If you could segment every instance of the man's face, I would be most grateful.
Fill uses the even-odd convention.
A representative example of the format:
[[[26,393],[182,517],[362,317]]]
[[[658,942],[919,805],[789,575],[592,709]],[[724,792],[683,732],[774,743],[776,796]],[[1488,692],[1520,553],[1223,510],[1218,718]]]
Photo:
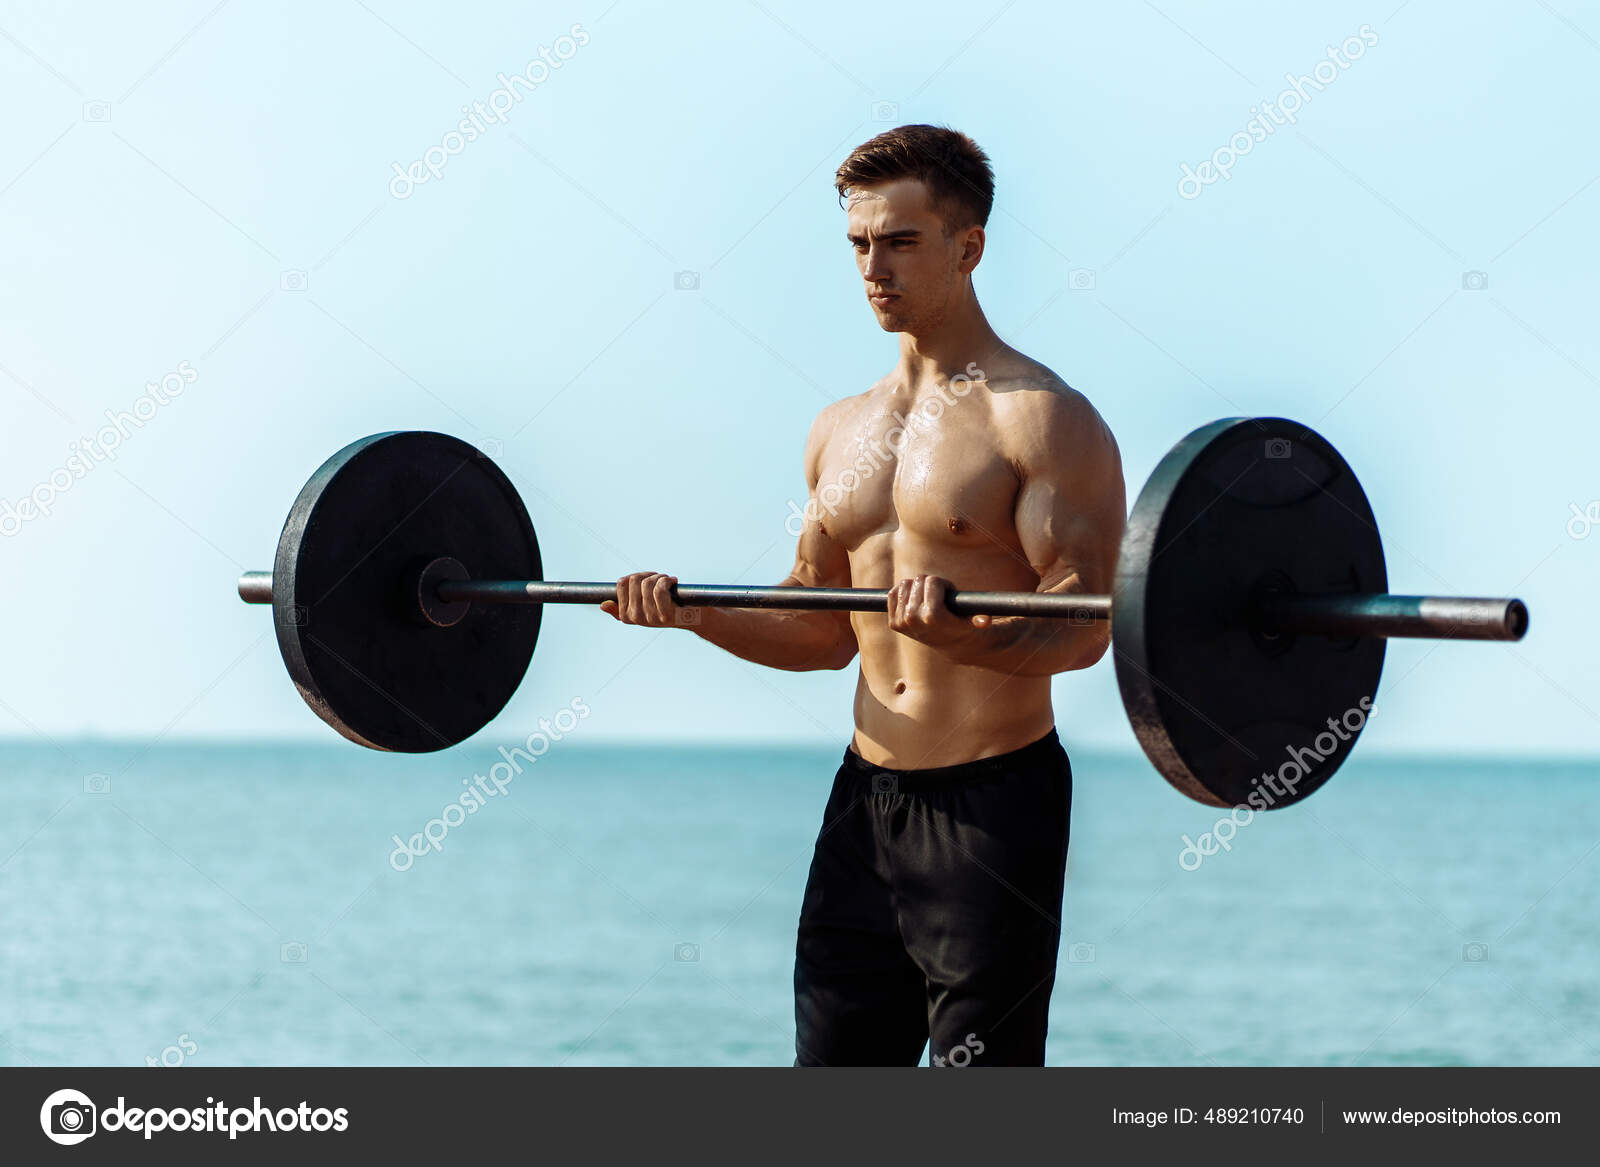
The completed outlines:
[[[884,331],[923,334],[933,329],[943,318],[982,252],[983,232],[977,225],[947,237],[943,220],[931,208],[927,189],[919,179],[903,179],[851,190],[847,203],[847,230],[871,305]]]

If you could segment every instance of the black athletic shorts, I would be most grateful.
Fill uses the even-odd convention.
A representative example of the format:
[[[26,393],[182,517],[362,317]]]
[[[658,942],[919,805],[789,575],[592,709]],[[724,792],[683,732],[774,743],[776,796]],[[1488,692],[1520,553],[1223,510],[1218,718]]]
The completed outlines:
[[[1053,729],[1045,737],[1009,753],[944,767],[900,771],[873,765],[848,748],[835,778],[814,853],[799,919],[795,973],[796,1065],[916,1065],[929,1042],[930,1066],[1041,1065],[1058,952],[1071,797],[1070,761]]]

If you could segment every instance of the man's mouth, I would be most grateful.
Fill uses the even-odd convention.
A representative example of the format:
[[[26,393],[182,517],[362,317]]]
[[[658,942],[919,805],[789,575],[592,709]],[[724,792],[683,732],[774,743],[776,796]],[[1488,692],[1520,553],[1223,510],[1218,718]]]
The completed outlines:
[[[882,307],[899,296],[895,293],[869,293],[869,301],[875,306]]]

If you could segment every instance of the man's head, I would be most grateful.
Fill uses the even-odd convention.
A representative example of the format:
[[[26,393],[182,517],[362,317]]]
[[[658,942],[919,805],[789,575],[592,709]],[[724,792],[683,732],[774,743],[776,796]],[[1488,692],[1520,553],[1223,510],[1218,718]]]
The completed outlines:
[[[935,327],[970,289],[970,274],[982,257],[987,219],[993,204],[993,176],[988,157],[969,136],[947,128],[928,125],[906,125],[881,134],[858,146],[837,170],[834,183],[847,210],[848,232],[873,310],[885,331],[922,333]]]

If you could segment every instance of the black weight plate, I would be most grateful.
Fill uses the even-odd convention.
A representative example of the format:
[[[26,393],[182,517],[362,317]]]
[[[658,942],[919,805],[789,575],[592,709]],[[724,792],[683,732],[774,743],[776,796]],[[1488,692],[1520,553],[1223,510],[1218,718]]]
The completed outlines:
[[[310,708],[346,738],[374,749],[428,753],[467,739],[500,712],[521,681],[535,649],[542,606],[475,604],[460,622],[444,629],[424,621],[415,593],[420,567],[443,555],[461,561],[473,578],[542,579],[542,564],[533,526],[512,484],[488,457],[471,445],[449,435],[422,431],[377,434],[352,443],[324,463],[299,494],[280,537],[273,573],[273,603],[278,642],[290,674]]]
[[[1253,630],[1249,612],[1256,590],[1271,579],[1302,593],[1387,591],[1382,545],[1369,504],[1354,473],[1328,441],[1303,425],[1281,418],[1229,418],[1201,427],[1182,440],[1159,464],[1134,506],[1120,552],[1112,610],[1113,649],[1119,688],[1138,739],[1156,768],[1180,791],[1208,805],[1278,809],[1298,801],[1325,783],[1349,753],[1376,695],[1386,644],[1381,638],[1334,638],[1305,634],[1268,639]]]

